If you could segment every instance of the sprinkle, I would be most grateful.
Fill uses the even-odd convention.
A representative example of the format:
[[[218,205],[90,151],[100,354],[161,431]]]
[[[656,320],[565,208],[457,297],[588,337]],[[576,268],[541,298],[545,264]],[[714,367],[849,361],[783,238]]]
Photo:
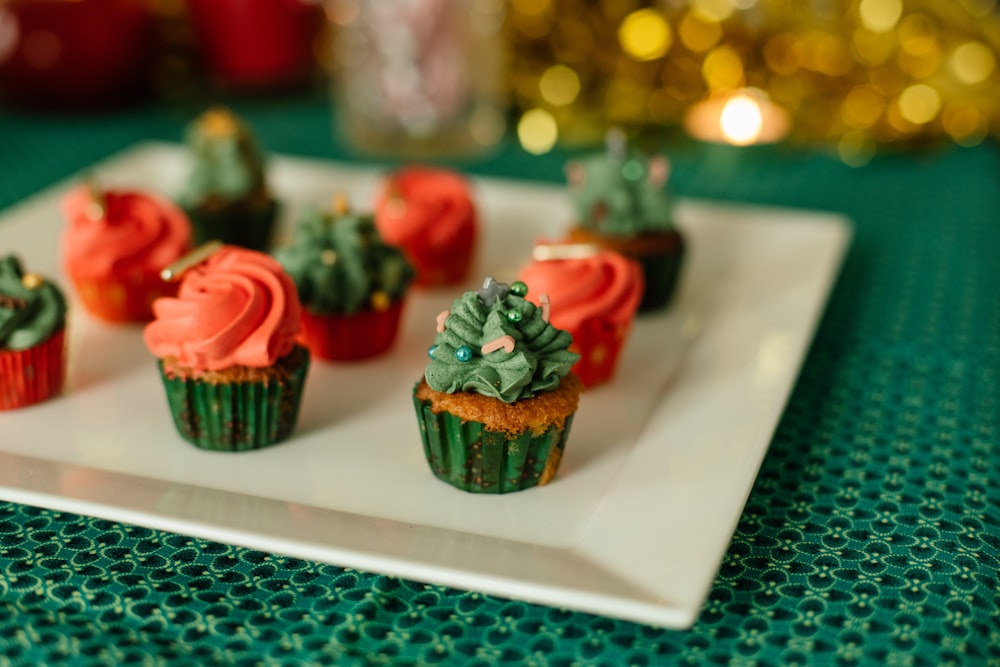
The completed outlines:
[[[86,183],[86,188],[89,200],[85,210],[85,217],[93,221],[98,221],[104,218],[107,212],[107,198],[105,193],[101,190],[93,179],[88,179]]]
[[[23,286],[28,289],[36,289],[44,284],[44,279],[39,275],[35,273],[27,273],[22,276],[21,281]]]
[[[611,128],[606,135],[605,142],[608,154],[614,159],[621,161],[625,159],[627,140],[625,133],[621,128]]]
[[[463,363],[469,361],[472,357],[472,350],[468,345],[463,345],[456,349],[455,356],[457,360]]]
[[[387,292],[380,290],[373,293],[370,300],[373,307],[377,312],[384,312],[391,306],[391,298]]]
[[[436,320],[436,329],[437,333],[441,333],[445,331],[445,322],[450,313],[448,310],[443,310],[437,315]]]
[[[523,316],[520,310],[512,309],[506,312],[506,317],[510,322],[515,323],[522,321]]]
[[[510,292],[517,296],[521,297],[525,297],[529,290],[527,284],[522,281],[515,281],[510,287]]]
[[[433,344],[428,348],[427,353],[429,358],[433,360],[435,359],[434,354],[438,347],[438,346],[439,345]]]
[[[228,109],[221,107],[213,107],[204,113],[199,123],[201,131],[211,137],[223,137],[235,135],[238,129],[238,122],[235,117]]]
[[[0,294],[0,307],[18,310],[23,309],[27,307],[27,302],[22,298]]]
[[[346,194],[342,193],[338,193],[334,195],[332,206],[332,210],[335,215],[346,215],[350,210],[349,200]]]
[[[596,244],[574,243],[539,244],[535,246],[532,251],[533,260],[542,261],[562,260],[571,259],[583,259],[594,256],[601,250]]]
[[[162,280],[167,281],[177,280],[184,272],[206,260],[223,247],[222,241],[214,240],[206,243],[196,248],[173,263],[161,271],[160,276]]]
[[[542,319],[547,323],[549,322],[550,310],[550,299],[548,294],[542,294],[539,299],[540,304],[542,312]]]
[[[631,182],[638,182],[643,178],[645,169],[642,164],[637,160],[632,159],[626,161],[621,168],[622,177]]]
[[[514,339],[509,335],[504,335],[483,345],[481,350],[484,355],[503,348],[507,353],[513,352],[515,345]]]
[[[335,264],[338,258],[337,254],[334,250],[330,249],[324,249],[321,253],[320,257],[321,263],[327,266],[331,266]]]
[[[477,291],[477,295],[481,302],[488,306],[499,300],[503,300],[511,290],[511,287],[504,283],[497,282],[492,276],[488,276],[484,281],[483,286]]]

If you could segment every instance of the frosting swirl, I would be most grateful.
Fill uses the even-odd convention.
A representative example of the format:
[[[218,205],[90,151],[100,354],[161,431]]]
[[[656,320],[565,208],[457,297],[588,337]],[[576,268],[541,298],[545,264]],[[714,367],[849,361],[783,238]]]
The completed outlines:
[[[0,349],[23,350],[33,347],[45,341],[65,325],[66,303],[62,292],[53,284],[33,274],[25,274],[17,258],[12,255],[0,259]]]
[[[622,138],[617,143],[609,142],[609,148],[606,152],[587,156],[579,160],[568,163],[566,171],[569,184],[569,192],[578,213],[580,226],[611,236],[631,236],[647,232],[669,231],[673,228],[671,199],[667,191],[667,179],[669,175],[669,163],[664,156],[648,157],[624,146]]]
[[[378,198],[375,210],[375,222],[384,240],[391,245],[424,247],[436,247],[448,244],[470,226],[476,226],[476,213],[467,182],[460,175],[447,170],[416,166],[400,169],[389,178]]]
[[[596,249],[591,255],[568,259],[536,260],[524,267],[518,274],[518,279],[532,286],[533,292],[548,294],[552,305],[552,325],[571,332],[579,331],[584,322],[596,318],[622,324],[629,321],[635,314],[643,293],[643,275],[639,264],[614,251]]]
[[[138,272],[156,272],[176,260],[190,249],[191,241],[191,227],[186,215],[173,203],[152,195],[136,191],[109,191],[102,194],[100,204],[95,202],[95,194],[86,186],[82,185],[67,193],[62,202],[63,213],[69,222],[62,239],[63,259],[68,272],[76,279],[86,279],[124,276]]]
[[[179,196],[180,203],[186,207],[193,207],[208,199],[217,198],[223,200],[239,199],[255,193],[266,193],[264,157],[248,125],[225,108],[214,108],[207,111],[187,127],[184,140],[193,153],[193,167]]]
[[[573,339],[570,334],[553,326],[546,321],[543,310],[524,298],[527,289],[521,282],[509,287],[488,277],[481,290],[466,292],[453,302],[451,310],[439,316],[439,330],[429,351],[431,360],[425,371],[425,379],[432,389],[443,392],[473,391],[509,403],[556,388],[580,356],[567,350]]]
[[[274,259],[262,253],[226,245],[202,263],[185,272],[176,298],[160,298],[153,303],[154,320],[144,329],[144,341],[150,351],[159,358],[175,357],[180,365],[197,370],[215,371],[235,366],[267,367],[292,351],[300,326],[301,308],[293,282]]]
[[[338,211],[322,212],[309,208],[296,228],[290,245],[274,253],[295,282],[303,305],[310,311],[319,314],[351,314],[364,310],[385,308],[392,302],[402,298],[414,275],[413,269],[400,249],[383,243],[374,224],[372,216]]]

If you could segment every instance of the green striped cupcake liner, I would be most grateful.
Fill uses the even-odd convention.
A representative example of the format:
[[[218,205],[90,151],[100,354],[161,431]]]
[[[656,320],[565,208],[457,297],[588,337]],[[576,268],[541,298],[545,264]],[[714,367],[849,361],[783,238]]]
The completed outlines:
[[[566,418],[563,428],[552,425],[538,435],[529,429],[517,435],[485,429],[484,423],[464,420],[448,412],[433,413],[430,402],[413,397],[426,459],[434,475],[452,486],[471,493],[498,494],[514,492],[548,483],[554,476],[560,463],[573,418],[572,414]]]
[[[245,451],[259,449],[285,440],[293,431],[297,422],[301,399],[309,364],[308,354],[303,351],[303,361],[285,378],[259,382],[210,383],[196,378],[170,377],[165,373],[162,360],[159,365],[162,379],[173,420],[179,434],[190,443],[202,449],[218,451]]]

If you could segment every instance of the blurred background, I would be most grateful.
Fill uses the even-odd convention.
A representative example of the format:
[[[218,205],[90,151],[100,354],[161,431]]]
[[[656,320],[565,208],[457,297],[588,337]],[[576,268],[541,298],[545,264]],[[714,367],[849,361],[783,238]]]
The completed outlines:
[[[239,98],[322,96],[329,99],[337,133],[358,151],[374,154],[429,155],[486,151],[504,138],[535,154],[599,144],[610,127],[621,127],[635,137],[681,136],[736,145],[781,141],[830,147],[847,165],[862,166],[881,150],[925,150],[944,143],[972,146],[1000,135],[1000,11],[995,0],[601,0],[0,0],[0,106],[19,113],[96,113],[132,105],[159,104],[194,114],[206,105]]]

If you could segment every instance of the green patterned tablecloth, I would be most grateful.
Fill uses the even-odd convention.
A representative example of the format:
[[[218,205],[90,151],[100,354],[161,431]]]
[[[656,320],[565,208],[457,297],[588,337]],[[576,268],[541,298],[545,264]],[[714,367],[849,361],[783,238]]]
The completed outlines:
[[[997,144],[881,156],[857,170],[820,151],[704,147],[682,143],[674,151],[674,190],[683,195],[844,212],[856,223],[854,240],[805,365],[698,622],[690,631],[678,632],[308,562],[129,525],[0,502],[0,665],[235,664],[692,665],[1000,665],[1000,157]],[[0,209],[141,139],[175,140],[194,110],[143,108],[101,116],[55,117],[0,110]],[[331,139],[329,109],[321,99],[237,103],[272,151],[322,157],[345,157],[345,150]],[[478,173],[560,181],[564,153],[532,158],[510,146],[493,157],[460,165]]]

